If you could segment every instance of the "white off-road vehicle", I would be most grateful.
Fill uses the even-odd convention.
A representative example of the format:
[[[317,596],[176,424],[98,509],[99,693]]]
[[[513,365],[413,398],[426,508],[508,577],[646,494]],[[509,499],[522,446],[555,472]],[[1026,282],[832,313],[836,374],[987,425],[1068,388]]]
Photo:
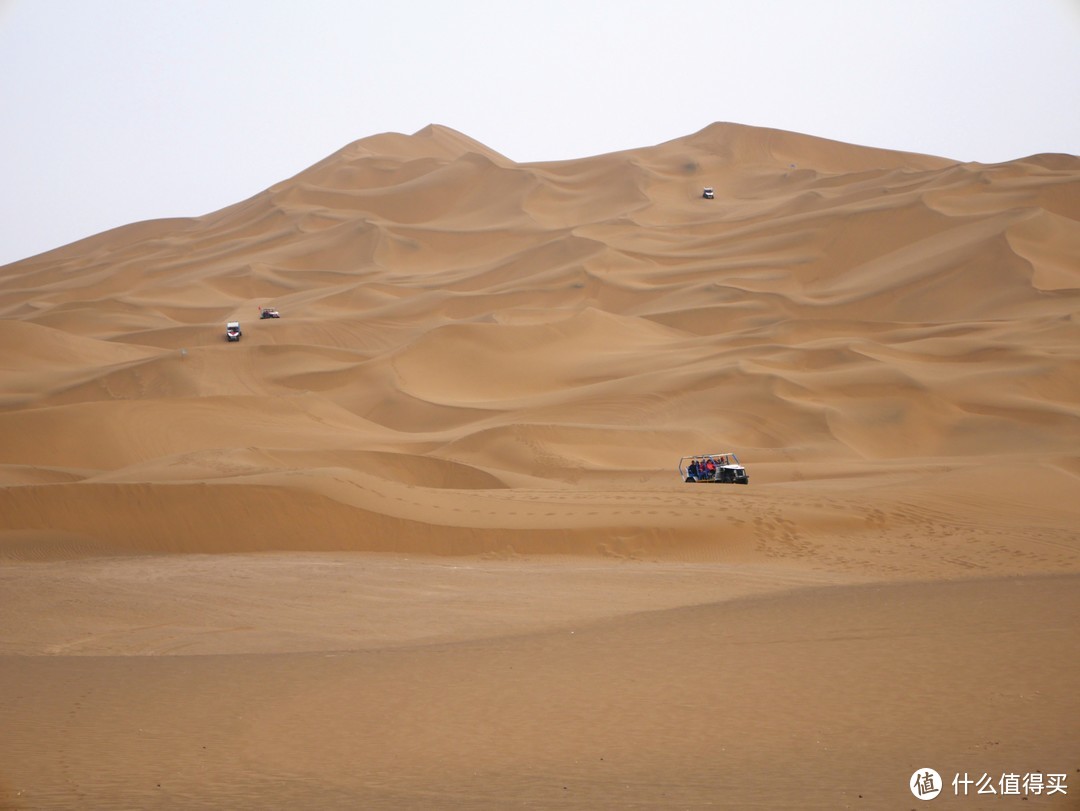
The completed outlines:
[[[236,342],[240,340],[242,333],[239,322],[235,321],[229,321],[226,326],[226,337],[229,342]]]
[[[687,483],[732,483],[746,485],[750,482],[747,471],[740,463],[736,455],[732,451],[685,456],[680,459],[678,468],[683,481]]]

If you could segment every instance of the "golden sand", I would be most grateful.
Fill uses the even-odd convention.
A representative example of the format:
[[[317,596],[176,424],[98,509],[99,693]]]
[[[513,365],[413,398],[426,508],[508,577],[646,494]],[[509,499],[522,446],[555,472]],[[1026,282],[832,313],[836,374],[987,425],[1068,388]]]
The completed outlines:
[[[519,164],[446,127],[366,138],[249,200],[200,218],[135,223],[0,269],[0,808],[909,808],[913,771],[934,767],[947,781],[942,800],[979,808],[988,797],[953,797],[953,775],[1065,774],[1068,791],[1028,796],[1033,808],[1075,807],[1080,781],[1080,157],[1047,154],[989,166],[848,145],[790,133],[721,124],[661,145],[571,161]],[[750,486],[683,483],[676,467],[683,454],[735,451],[751,475]],[[223,337],[229,320],[244,327],[238,344]]]

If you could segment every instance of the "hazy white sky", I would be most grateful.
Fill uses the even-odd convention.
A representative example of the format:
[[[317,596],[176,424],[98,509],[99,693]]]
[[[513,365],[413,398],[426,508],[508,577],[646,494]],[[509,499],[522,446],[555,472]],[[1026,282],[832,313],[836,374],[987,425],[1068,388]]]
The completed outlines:
[[[122,224],[159,217],[200,215],[240,201],[315,163],[353,140],[386,131],[413,132],[432,122],[451,126],[518,162],[577,158],[668,141],[720,120],[790,130],[853,143],[990,163],[1042,152],[1080,153],[1080,0],[475,0],[0,0],[0,266]]]

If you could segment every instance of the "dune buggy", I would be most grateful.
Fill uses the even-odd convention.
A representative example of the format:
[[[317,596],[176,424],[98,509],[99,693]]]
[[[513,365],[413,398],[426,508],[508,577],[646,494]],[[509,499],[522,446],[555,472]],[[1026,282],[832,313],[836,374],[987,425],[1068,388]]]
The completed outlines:
[[[749,484],[749,475],[733,452],[722,452],[720,453],[700,454],[681,457],[678,467],[682,480],[687,483],[705,482],[710,483],[732,483],[745,485]]]

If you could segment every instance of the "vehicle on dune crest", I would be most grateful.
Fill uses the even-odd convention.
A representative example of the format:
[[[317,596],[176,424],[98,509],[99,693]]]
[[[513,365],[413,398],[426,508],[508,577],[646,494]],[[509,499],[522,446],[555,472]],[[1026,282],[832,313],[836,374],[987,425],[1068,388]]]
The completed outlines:
[[[681,457],[678,468],[683,481],[687,483],[730,483],[746,485],[749,483],[749,475],[733,452],[719,452],[721,453],[700,454]]]
[[[240,340],[242,333],[239,322],[235,321],[227,322],[226,329],[226,337],[228,342],[236,342]]]
[[[265,307],[260,309],[260,319],[279,318],[281,317],[277,309],[273,308]]]

